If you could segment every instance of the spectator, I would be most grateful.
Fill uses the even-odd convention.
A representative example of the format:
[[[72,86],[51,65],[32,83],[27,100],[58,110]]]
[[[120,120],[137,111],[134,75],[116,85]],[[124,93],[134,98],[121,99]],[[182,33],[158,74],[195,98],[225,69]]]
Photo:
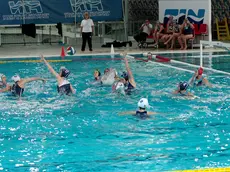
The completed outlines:
[[[154,31],[153,38],[155,42],[156,43],[152,46],[157,46],[158,44],[159,39],[164,35],[164,26],[158,21],[157,20],[156,25]]]
[[[165,42],[171,37],[172,34],[173,36],[173,16],[170,16],[168,21],[166,25],[166,32],[162,37],[161,39]],[[167,45],[166,43],[165,45]]]
[[[176,21],[173,21],[173,34],[171,35],[170,36],[168,40],[163,44],[167,45],[171,40],[171,49],[170,47],[171,51],[174,47],[175,41],[180,35],[180,28],[179,24],[176,23]]]
[[[180,49],[182,50],[186,50],[187,48],[187,40],[188,40],[194,37],[193,32],[194,27],[193,24],[190,23],[187,18],[186,18],[183,23],[180,30],[181,35],[178,37],[178,41],[181,47]]]
[[[82,44],[81,51],[83,52],[85,51],[86,41],[88,42],[89,50],[89,51],[93,51],[92,48],[92,37],[94,29],[94,24],[92,18],[91,20],[88,12],[85,12],[84,14],[84,18],[81,22],[81,30],[82,40]]]
[[[152,31],[152,23],[151,25],[149,20],[146,20],[144,24],[142,24],[141,28],[140,26],[141,33],[137,35],[134,36],[134,38],[138,43],[145,42],[147,38],[150,34]]]

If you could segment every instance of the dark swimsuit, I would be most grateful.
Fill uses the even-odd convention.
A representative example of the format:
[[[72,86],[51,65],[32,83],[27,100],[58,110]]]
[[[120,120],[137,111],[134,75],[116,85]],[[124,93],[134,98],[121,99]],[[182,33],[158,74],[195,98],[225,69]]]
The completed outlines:
[[[135,115],[133,115],[142,119],[150,118],[149,117],[147,113],[147,111],[139,112],[141,111],[137,110]]]
[[[71,83],[60,86],[57,86],[57,89],[58,93],[68,95],[71,93],[71,88],[70,84]]]
[[[201,86],[203,83],[203,77],[202,77],[198,80],[197,78],[196,81],[194,83],[195,86]]]
[[[161,27],[161,25],[159,26],[157,26],[157,32],[159,32]],[[163,30],[159,33],[164,33],[164,28]]]
[[[128,84],[124,85],[126,86],[125,93],[129,95],[131,94],[131,93],[135,88],[128,80]]]
[[[180,31],[179,26],[177,25],[175,26],[174,27],[174,31],[175,33],[179,33]]]
[[[169,25],[168,33],[166,34],[173,34],[173,24],[169,24]]]
[[[0,83],[0,88],[5,88],[6,87],[6,83],[5,85],[1,80]]]
[[[185,27],[184,28],[184,35],[188,35],[193,34],[193,29],[189,26]]]
[[[157,28],[157,31],[160,31],[160,26],[158,24]]]
[[[21,96],[23,94],[24,90],[24,88],[21,88],[16,81],[15,85],[14,83],[11,89],[12,94],[15,96]]]

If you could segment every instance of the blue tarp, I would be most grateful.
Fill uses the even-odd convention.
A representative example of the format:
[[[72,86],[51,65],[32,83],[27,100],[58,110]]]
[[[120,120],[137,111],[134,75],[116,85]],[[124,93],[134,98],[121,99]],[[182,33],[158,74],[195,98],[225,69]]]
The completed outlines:
[[[122,11],[122,0],[24,0],[24,5],[21,0],[0,0],[0,25],[10,25],[23,24],[23,16],[25,16],[25,24],[33,23],[38,24],[55,24],[59,22],[64,23],[74,23],[75,19],[75,10],[76,8],[77,20],[78,22],[82,20],[84,11],[89,11],[91,18],[95,21],[116,21],[121,20],[123,16]]]

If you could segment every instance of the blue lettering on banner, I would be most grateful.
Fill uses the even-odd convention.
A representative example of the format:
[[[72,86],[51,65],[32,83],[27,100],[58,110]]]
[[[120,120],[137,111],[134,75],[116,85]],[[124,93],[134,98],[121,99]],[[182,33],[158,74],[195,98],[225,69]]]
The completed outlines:
[[[75,17],[75,13],[77,18],[77,23],[83,19],[83,15],[86,11],[90,13],[91,17],[94,21],[115,21],[122,20],[123,16],[122,7],[122,0],[110,1],[112,0],[51,0],[23,0],[25,1],[19,0],[0,0],[1,11],[0,12],[0,25],[8,25],[23,24],[23,20],[24,18],[26,23],[45,24],[54,24],[59,22],[64,23],[74,23]]]
[[[204,19],[205,15],[205,9],[199,9],[197,13],[195,13],[193,9],[167,9],[165,10],[164,19],[164,23],[166,23],[168,21],[168,17],[171,16],[173,16],[174,20],[175,18],[179,24],[182,24],[184,20],[186,17],[186,15],[188,19],[191,23],[198,24],[203,24]]]

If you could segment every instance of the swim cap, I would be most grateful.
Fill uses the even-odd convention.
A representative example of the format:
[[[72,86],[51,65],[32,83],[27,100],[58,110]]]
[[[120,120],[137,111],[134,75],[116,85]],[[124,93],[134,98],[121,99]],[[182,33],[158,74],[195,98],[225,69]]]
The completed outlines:
[[[198,75],[202,75],[203,73],[203,68],[201,66],[198,70]]]
[[[147,54],[148,59],[152,59],[152,54],[153,53],[149,52]]]
[[[180,82],[179,85],[180,91],[187,90],[187,89],[189,85],[187,82]]]
[[[66,67],[65,66],[61,66],[60,68],[60,72],[62,69],[66,69]]]
[[[149,106],[148,99],[144,98],[141,98],[138,103],[138,107],[141,108],[145,109],[148,108],[149,108]]]
[[[3,74],[0,74],[0,81],[2,81],[2,78],[6,78],[7,77]]]
[[[104,71],[104,74],[110,71],[109,67],[108,69],[107,67]]]
[[[112,87],[112,90],[115,91],[121,92],[124,91],[125,88],[124,83],[120,82],[115,83]]]
[[[124,71],[121,76],[123,78],[127,81],[129,78],[128,73]]]
[[[93,72],[98,72],[98,76],[101,76],[101,74],[99,70],[97,69]]]
[[[20,80],[20,76],[18,75],[14,75],[11,79],[15,82],[21,81]]]
[[[67,78],[69,76],[70,72],[71,71],[67,70],[63,65],[60,69],[61,73],[61,77],[63,77]]]

